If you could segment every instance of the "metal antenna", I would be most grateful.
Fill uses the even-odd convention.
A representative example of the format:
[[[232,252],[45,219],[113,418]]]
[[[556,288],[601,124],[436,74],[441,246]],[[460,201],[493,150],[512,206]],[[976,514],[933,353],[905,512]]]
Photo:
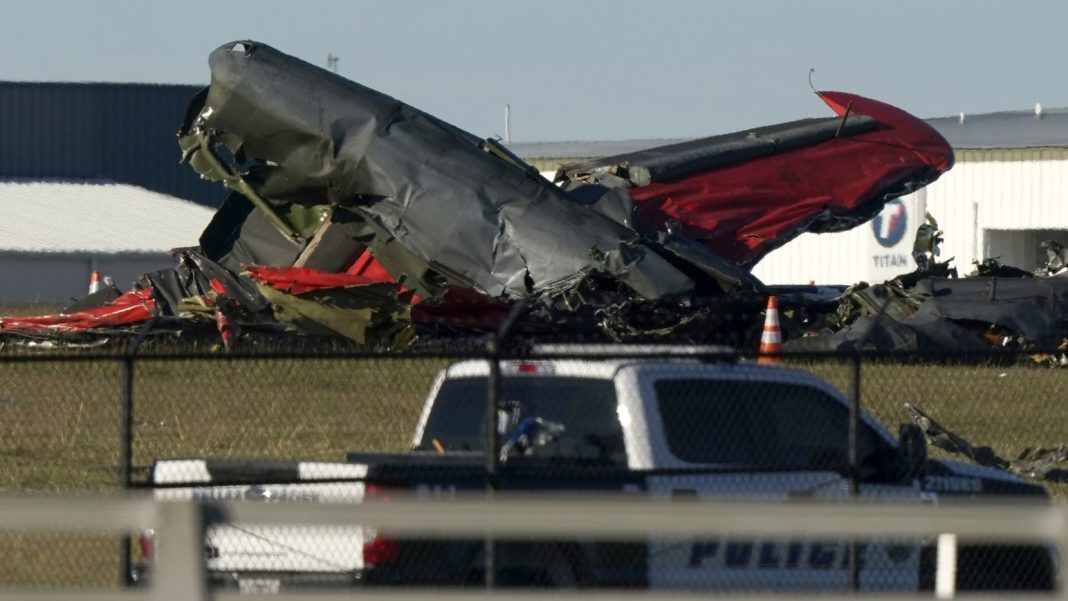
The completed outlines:
[[[505,132],[504,139],[505,143],[510,143],[511,139],[510,134],[510,104],[506,104],[504,116],[505,122]]]
[[[327,62],[327,68],[331,70],[336,74],[338,71],[338,64],[339,58],[331,53],[328,53]]]

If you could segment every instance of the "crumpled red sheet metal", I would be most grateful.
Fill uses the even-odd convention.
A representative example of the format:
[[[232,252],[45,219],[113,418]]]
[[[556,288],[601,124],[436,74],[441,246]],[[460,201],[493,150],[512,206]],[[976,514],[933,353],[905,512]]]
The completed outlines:
[[[722,257],[748,267],[801,231],[821,231],[813,220],[826,213],[847,218],[863,203],[886,200],[879,197],[919,170],[930,169],[933,175],[943,173],[953,166],[953,152],[947,141],[927,123],[893,106],[856,95],[837,92],[817,92],[837,115],[864,114],[878,121],[881,127],[849,137],[835,138],[813,146],[783,152],[667,182],[654,183],[630,190],[645,230],[662,230],[668,221],[679,221],[684,235],[698,241]]]
[[[511,305],[469,289],[452,287],[438,300],[427,302],[417,296],[412,297],[412,322],[418,326],[438,326],[467,329],[494,330],[508,317]],[[347,271],[342,273],[332,273],[309,268],[245,265],[244,268],[254,280],[278,290],[297,295],[317,290],[381,283],[394,283],[393,278],[373,257],[369,252],[365,251]],[[398,292],[406,291],[402,286]]]
[[[511,310],[511,304],[487,296],[467,288],[452,287],[447,290],[439,301],[431,302],[419,302],[412,307],[412,323],[418,326],[439,326],[464,329],[474,329],[486,331],[497,330],[507,319]]]
[[[152,317],[156,304],[151,289],[146,288],[125,293],[106,305],[73,313],[33,316],[0,317],[0,331],[16,331],[28,333],[71,333],[88,330],[124,327],[144,322]],[[412,322],[420,326],[437,326],[468,329],[494,330],[507,318],[510,308],[508,303],[493,299],[469,289],[451,288],[440,299],[433,302],[425,302],[413,296]],[[333,273],[307,268],[245,265],[250,277],[273,288],[295,294],[300,294],[316,290],[380,283],[393,282],[392,278],[369,254],[365,253],[350,270],[358,273]],[[213,289],[221,295],[226,291],[218,289],[213,281]]]
[[[372,272],[366,273],[333,273],[311,268],[266,266],[262,265],[244,265],[243,267],[249,274],[252,279],[278,290],[297,295],[317,290],[380,283],[394,283],[395,281],[384,269],[379,273]],[[365,251],[366,257],[371,255]]]
[[[109,304],[68,314],[58,314],[38,316],[0,317],[0,331],[18,331],[32,333],[64,333],[95,329],[124,327],[146,321],[152,317],[156,304],[151,289],[141,289],[124,293]]]

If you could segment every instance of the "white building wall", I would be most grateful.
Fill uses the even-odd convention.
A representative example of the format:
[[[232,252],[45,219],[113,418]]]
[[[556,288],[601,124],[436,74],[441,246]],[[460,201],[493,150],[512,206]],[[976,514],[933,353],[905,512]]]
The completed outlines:
[[[925,210],[933,216],[944,233],[939,260],[953,259],[953,264],[962,275],[972,271],[974,262],[990,257],[1000,257],[1001,263],[1030,270],[1038,267],[1045,257],[1036,247],[1041,240],[1052,239],[1068,245],[1068,149],[1024,149],[1000,151],[960,151],[956,166],[930,186],[902,199],[906,211],[908,233],[900,243],[890,248],[880,246],[872,223],[862,225],[847,232],[821,235],[806,234],[770,254],[755,267],[754,274],[767,284],[808,284],[849,285],[860,281],[881,282],[915,269],[911,253],[917,227],[923,222]],[[881,216],[884,229],[888,217],[885,210]],[[908,259],[900,266],[902,256]]]
[[[967,176],[983,184],[973,192],[981,203],[979,225],[988,229],[1031,229],[1037,225],[1049,228],[1068,228],[1068,212],[1063,209],[1068,181],[1068,160],[1040,160],[1040,150],[1030,150],[1011,157],[1006,153],[1002,153],[1002,160],[962,165]]]
[[[1013,151],[974,151],[982,160],[963,162],[928,188],[929,209],[938,219],[945,233],[944,255],[956,257],[954,263],[962,274],[970,271],[975,261],[995,257],[1005,264],[1032,270],[1044,262],[1044,254],[1039,252],[1038,243],[1051,238],[1068,244],[1068,156],[1060,149],[1026,149]]]
[[[974,179],[990,173],[984,170],[973,173],[968,164],[959,163],[952,170],[923,190],[926,196],[926,210],[937,222],[940,229],[944,232],[938,260],[943,261],[953,258],[952,263],[962,275],[971,271],[973,261],[982,257],[982,247],[981,232],[977,224],[978,198],[976,192],[987,187],[988,183]]]
[[[849,285],[860,281],[880,282],[913,270],[916,266],[911,257],[916,230],[924,219],[924,192],[917,193],[892,201],[876,219],[845,232],[829,234],[803,234],[786,245],[770,253],[754,268],[753,273],[766,284],[792,284]]]

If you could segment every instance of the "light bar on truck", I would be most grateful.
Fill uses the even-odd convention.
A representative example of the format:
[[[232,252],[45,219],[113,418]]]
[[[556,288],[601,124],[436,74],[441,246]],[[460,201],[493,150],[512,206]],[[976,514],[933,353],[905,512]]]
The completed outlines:
[[[531,376],[538,375],[552,375],[554,371],[552,364],[548,361],[534,361],[516,360],[518,361],[502,362],[501,366],[502,373],[509,375],[518,375],[522,376],[527,375]]]

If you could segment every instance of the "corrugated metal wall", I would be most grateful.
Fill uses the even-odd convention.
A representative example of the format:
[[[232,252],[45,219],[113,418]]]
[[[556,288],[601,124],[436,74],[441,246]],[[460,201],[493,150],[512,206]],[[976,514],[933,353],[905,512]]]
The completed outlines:
[[[960,173],[955,169],[950,172],[966,179],[968,184],[967,194],[979,203],[978,225],[983,228],[998,229],[1068,228],[1068,212],[1065,208],[1065,198],[1068,193],[1068,149],[1025,149],[1012,151],[974,151],[968,154],[977,159],[960,165]]]
[[[927,201],[926,209],[937,221],[940,228],[945,232],[939,260],[954,259],[953,264],[961,275],[971,271],[973,261],[981,259],[983,253],[981,245],[980,232],[977,225],[978,198],[975,193],[979,186],[971,179],[973,175],[973,164],[962,161],[958,158],[958,162],[952,169],[933,184],[925,188]]]
[[[86,84],[52,83],[0,82],[0,178],[65,179],[102,179],[128,183],[211,206],[217,206],[225,192],[220,185],[203,182],[188,165],[180,165],[176,134],[189,103],[199,86],[90,83]]]

